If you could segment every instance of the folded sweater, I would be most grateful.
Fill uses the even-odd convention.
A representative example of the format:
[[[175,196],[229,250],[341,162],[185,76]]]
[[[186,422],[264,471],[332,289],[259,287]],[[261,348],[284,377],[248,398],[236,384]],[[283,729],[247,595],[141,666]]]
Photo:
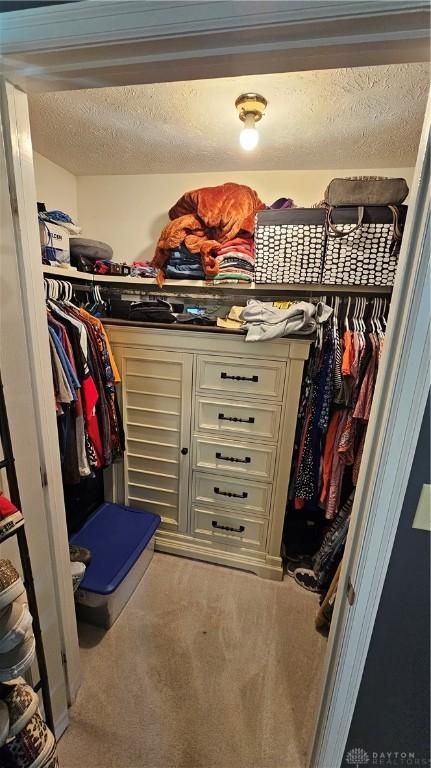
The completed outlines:
[[[303,301],[292,304],[288,309],[280,309],[269,303],[251,299],[241,313],[241,317],[246,323],[247,334],[246,341],[261,341],[270,340],[294,334],[301,335],[311,335],[316,329],[317,323],[323,322],[329,318],[332,312],[331,308],[322,303],[316,305]]]

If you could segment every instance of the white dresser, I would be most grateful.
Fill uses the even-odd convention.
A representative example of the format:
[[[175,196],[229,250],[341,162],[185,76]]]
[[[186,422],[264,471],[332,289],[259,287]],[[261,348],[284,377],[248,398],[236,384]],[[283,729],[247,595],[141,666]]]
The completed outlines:
[[[248,570],[267,578],[282,579],[281,543],[292,451],[304,361],[308,357],[310,340],[300,339],[246,344],[243,336],[224,333],[147,328],[134,325],[107,324],[107,329],[122,379],[120,399],[122,406],[126,439],[126,450],[123,465],[115,467],[111,494],[115,501],[157,512],[163,519],[155,541],[158,550]]]

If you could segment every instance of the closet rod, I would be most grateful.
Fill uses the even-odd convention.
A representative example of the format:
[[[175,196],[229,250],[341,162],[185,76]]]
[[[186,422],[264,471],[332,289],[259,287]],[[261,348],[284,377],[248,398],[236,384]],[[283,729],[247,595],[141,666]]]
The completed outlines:
[[[95,284],[103,288],[108,288],[108,283],[113,287],[120,287],[124,290],[138,291],[142,290],[146,292],[187,293],[192,289],[198,293],[208,293],[215,297],[219,295],[228,295],[236,293],[248,293],[252,295],[258,295],[271,293],[300,294],[301,296],[328,295],[390,296],[393,290],[392,286],[366,285],[339,285],[320,283],[301,283],[289,284],[285,283],[249,284],[251,285],[237,284],[211,286],[204,281],[174,280],[166,280],[161,289],[153,279],[145,278],[137,278],[112,275],[108,276],[89,273],[70,272],[60,268],[51,267],[44,269],[44,274],[50,277],[73,282],[74,288],[88,291]]]

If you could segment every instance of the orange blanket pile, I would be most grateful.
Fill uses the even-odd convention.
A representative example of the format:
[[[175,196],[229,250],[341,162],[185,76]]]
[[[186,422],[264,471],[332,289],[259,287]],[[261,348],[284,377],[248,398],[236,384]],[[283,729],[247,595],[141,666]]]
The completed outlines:
[[[211,276],[218,273],[218,265],[215,256],[220,245],[238,236],[251,236],[254,231],[255,212],[266,207],[255,191],[246,186],[233,183],[227,183],[222,185],[194,190],[184,194],[169,211],[170,222],[162,230],[152,263],[154,267],[163,269],[172,249],[184,244],[191,253],[200,253],[205,274]]]

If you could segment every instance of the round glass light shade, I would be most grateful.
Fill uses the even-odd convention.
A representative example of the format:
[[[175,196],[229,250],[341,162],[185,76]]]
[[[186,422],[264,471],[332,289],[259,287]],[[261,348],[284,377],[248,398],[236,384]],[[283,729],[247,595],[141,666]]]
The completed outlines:
[[[248,151],[253,150],[257,146],[259,139],[259,135],[257,130],[255,126],[255,120],[253,114],[248,114],[244,122],[244,127],[240,134],[240,144],[243,149]]]

